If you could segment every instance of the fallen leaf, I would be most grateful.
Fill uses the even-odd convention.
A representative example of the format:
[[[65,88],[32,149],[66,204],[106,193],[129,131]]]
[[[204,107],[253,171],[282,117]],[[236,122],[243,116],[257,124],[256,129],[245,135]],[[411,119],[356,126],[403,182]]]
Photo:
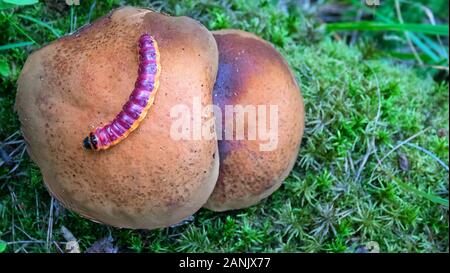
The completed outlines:
[[[64,238],[67,242],[65,248],[66,253],[81,253],[79,245],[77,240],[74,236],[66,227],[62,226],[61,228],[61,232]]]

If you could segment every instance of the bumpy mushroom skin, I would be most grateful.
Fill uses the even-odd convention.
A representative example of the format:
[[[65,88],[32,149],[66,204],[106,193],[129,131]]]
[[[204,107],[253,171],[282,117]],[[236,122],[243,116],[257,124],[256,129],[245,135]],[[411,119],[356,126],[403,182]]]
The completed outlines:
[[[201,97],[203,104],[212,104],[212,90],[217,71],[218,51],[213,36],[198,22],[186,17],[169,17],[149,10],[126,7],[116,10],[73,35],[58,40],[32,54],[28,59],[19,78],[16,106],[22,126],[22,132],[28,144],[28,152],[40,168],[49,191],[65,206],[92,220],[119,227],[152,229],[172,225],[197,211],[206,201],[213,189],[218,175],[218,156],[216,140],[175,141],[170,136],[171,119],[170,112],[173,105],[182,104],[192,108],[193,95]],[[158,93],[145,121],[118,146],[99,153],[88,153],[80,147],[80,139],[105,121],[113,119],[129,96],[137,76],[138,58],[136,42],[143,33],[151,33],[158,42],[162,68]],[[212,118],[211,114],[204,117],[207,121]]]
[[[238,30],[222,30],[213,33],[219,48],[219,70],[213,93],[214,97],[214,103],[224,111],[225,105],[278,105],[278,144],[274,151],[260,151],[260,144],[267,142],[260,139],[252,140],[225,140],[225,129],[223,133],[223,140],[219,140],[220,164],[219,178],[213,193],[204,207],[217,211],[221,211],[244,208],[255,204],[272,193],[279,188],[283,180],[287,177],[297,158],[304,127],[304,104],[299,88],[285,60],[270,44],[254,35]],[[225,128],[225,119],[223,119],[222,127]],[[245,128],[248,128],[247,118]],[[267,119],[267,127],[270,119]]]

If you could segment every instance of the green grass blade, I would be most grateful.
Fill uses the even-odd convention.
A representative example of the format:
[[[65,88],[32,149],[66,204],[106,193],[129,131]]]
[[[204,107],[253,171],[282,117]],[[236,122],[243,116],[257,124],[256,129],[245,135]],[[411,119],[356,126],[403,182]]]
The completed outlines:
[[[408,32],[413,43],[419,48],[428,56],[434,61],[432,62],[437,62],[441,60],[443,58],[441,58],[433,52],[433,50],[420,39],[417,36],[410,32]]]
[[[341,30],[345,31],[350,30],[375,31],[408,31],[420,33],[449,36],[449,30],[448,25],[440,25],[418,24],[405,24],[389,23],[385,23],[369,21],[361,21],[359,22],[350,22],[334,23],[330,23],[325,25],[327,31],[337,31]]]
[[[394,51],[380,51],[380,54],[383,55],[383,54],[401,60],[408,60],[415,61],[416,59],[415,55],[411,53],[407,53]],[[433,61],[428,55],[421,53],[419,53],[419,57],[425,62],[428,63],[432,63]]]
[[[61,36],[60,32],[47,23],[46,23],[42,21],[26,15],[23,15],[19,14],[18,17],[19,17],[37,24],[38,25],[42,27],[46,28],[52,32],[57,38],[61,37]]]
[[[416,35],[427,44],[431,48],[436,52],[443,58],[447,59],[449,58],[448,51],[441,45],[434,41],[434,40],[423,34]]]
[[[11,23],[11,25],[15,28],[26,37],[32,42],[37,45],[40,46],[40,44],[34,40],[31,36],[27,34],[26,30],[21,27],[21,26],[17,24],[12,20],[10,18],[6,19]]]
[[[3,240],[0,240],[0,253],[6,252],[5,251],[7,247],[6,241],[5,243]]]
[[[28,46],[34,44],[33,42],[28,42],[29,41],[25,42],[21,42],[4,45],[1,45],[0,47],[0,51],[7,50],[20,47]]]
[[[422,33],[415,33],[409,32],[409,34],[412,38],[413,42],[417,41],[416,40],[415,38],[423,40],[425,43],[427,45],[436,52],[438,53],[442,61],[442,59],[446,59],[448,64],[448,52],[441,45],[437,43],[433,40]],[[376,13],[376,17],[385,23],[394,24],[395,24],[392,20],[385,16],[379,13]],[[368,8],[366,7],[368,6],[361,6],[361,8],[367,12],[372,12],[372,10]],[[415,44],[418,46],[420,45]]]
[[[70,33],[73,33],[74,31],[75,26],[74,25],[74,5],[71,5],[70,10]]]
[[[0,58],[0,76],[4,77],[8,77],[10,73],[10,68],[8,62],[5,58]]]
[[[87,23],[88,25],[91,21],[92,15],[96,6],[96,1],[94,1],[91,5],[89,9],[89,10],[87,18]]]
[[[35,4],[39,2],[38,0],[4,0],[2,1],[9,4],[20,5],[30,5]]]
[[[1,0],[0,1],[0,10],[15,8],[17,6],[10,4],[6,3]]]
[[[403,182],[397,180],[396,183],[398,184],[404,189],[415,194],[424,198],[434,203],[439,204],[444,206],[449,207],[449,200],[444,199],[433,194],[427,193],[417,189]]]
[[[29,5],[38,3],[38,0],[0,0],[0,10],[6,9],[10,9],[15,8],[18,6]]]

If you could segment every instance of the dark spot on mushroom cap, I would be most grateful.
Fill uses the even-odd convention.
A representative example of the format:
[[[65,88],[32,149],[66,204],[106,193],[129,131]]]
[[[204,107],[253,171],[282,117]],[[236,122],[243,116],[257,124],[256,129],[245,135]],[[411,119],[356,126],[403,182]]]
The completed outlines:
[[[285,60],[269,43],[251,34],[236,30],[221,30],[213,33],[219,47],[219,66],[217,79],[213,89],[214,103],[222,109],[223,114],[226,105],[251,105],[255,106],[262,105],[268,106],[274,104],[278,106],[278,144],[274,150],[269,152],[262,152],[258,147],[262,140],[226,140],[225,135],[225,118],[222,119],[222,140],[218,141],[220,162],[220,170],[217,184],[205,207],[218,211],[243,208],[253,205],[269,195],[279,187],[294,165],[297,156],[304,125],[304,116],[303,101],[297,84]]]
[[[232,104],[239,101],[239,97],[244,95],[248,90],[246,84],[249,77],[254,77],[259,74],[264,73],[268,62],[284,65],[282,56],[268,43],[264,43],[259,40],[233,33],[227,34],[215,34],[214,36],[217,42],[219,51],[219,62],[218,75],[214,87],[214,103],[221,107],[228,104]]]

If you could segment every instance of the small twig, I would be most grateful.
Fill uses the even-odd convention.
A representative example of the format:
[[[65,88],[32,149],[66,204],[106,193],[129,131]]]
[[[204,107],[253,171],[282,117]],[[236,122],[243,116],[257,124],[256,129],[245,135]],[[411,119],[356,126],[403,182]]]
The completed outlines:
[[[357,173],[355,177],[355,181],[358,182],[360,180],[361,174],[362,173],[369,158],[373,153],[375,153],[376,148],[375,147],[375,136],[372,136],[371,140],[367,143],[367,149],[366,153],[363,158]],[[368,130],[370,125],[372,124],[377,125],[381,116],[381,94],[379,82],[377,75],[373,69],[371,68],[373,67],[368,66],[375,78],[376,87],[376,91],[378,100],[377,111],[376,115],[372,123],[367,124],[366,128],[366,132]]]
[[[21,206],[18,206],[18,203],[17,196],[14,191],[12,186],[10,185],[8,185],[8,189],[10,193],[12,201],[13,208],[16,212],[16,210],[20,210],[21,213],[25,215],[27,215],[26,214]]]
[[[21,147],[22,149],[24,145],[25,147],[25,143],[23,142],[18,142],[16,143],[21,143],[8,155],[11,157],[13,157],[16,152],[20,150]]]
[[[355,41],[356,42],[358,35],[359,32],[356,30],[352,32],[351,38],[350,45],[354,45]],[[356,16],[355,21],[355,22],[359,22],[360,21],[363,14],[363,11],[360,9],[359,9]]]
[[[0,161],[0,166],[1,166],[6,163],[6,164],[10,164],[15,156],[16,152],[20,150],[21,148],[25,146],[25,142],[22,140],[14,140],[16,141],[11,141],[0,143],[0,159],[1,157],[2,161]],[[8,146],[17,145],[15,144],[20,144],[8,154],[2,147],[3,146]]]
[[[20,154],[19,158],[22,159],[24,155],[27,150],[27,146],[25,144]]]
[[[403,141],[398,144],[390,151],[383,157],[381,158],[380,162],[381,162],[385,159],[392,153],[402,146],[421,135],[430,129],[429,127],[417,133]]]
[[[351,172],[354,173],[355,171],[354,163],[352,157],[351,158],[351,154],[352,153],[348,152],[348,156],[347,157],[348,159]]]
[[[22,229],[18,227],[18,226],[14,224],[15,228],[16,228],[20,231],[30,240],[35,241],[39,241],[38,239],[34,238],[27,233]]]
[[[433,68],[437,70],[443,70],[448,72],[449,71],[449,67],[436,65],[425,65],[425,67],[429,67]]]
[[[6,142],[12,138],[16,135],[17,135],[21,132],[18,130],[16,131],[5,139],[4,142]]]
[[[347,150],[347,155],[348,156],[344,157],[344,169],[346,176],[347,179],[350,175],[349,164],[349,153]]]
[[[449,167],[440,159],[434,154],[428,150],[417,145],[410,143],[406,143],[406,145],[412,147],[421,151],[425,153],[431,157],[436,161],[447,171],[449,171]]]
[[[9,164],[12,160],[12,159],[4,149],[0,146],[0,157],[1,159],[0,164],[0,168],[4,163]]]
[[[39,207],[39,198],[36,188],[35,191],[35,196],[36,212],[36,222],[38,226],[38,229],[41,229],[41,222],[39,218],[40,218]]]
[[[21,140],[17,140],[5,141],[2,143],[5,145],[9,145],[20,144],[24,143],[24,141],[22,138]]]
[[[43,240],[24,240],[22,241],[13,241],[5,243],[8,245],[19,244],[42,244],[47,242]]]
[[[12,138],[17,134],[17,130],[16,132],[9,136],[4,142],[0,143],[0,167],[5,164],[9,167],[12,167],[8,172],[0,177],[0,179],[6,179],[12,174],[20,167],[20,163],[23,156],[26,150],[26,144],[23,139],[17,140],[17,138]],[[16,146],[9,154],[2,148],[5,146]],[[18,157],[19,154],[19,159]]]
[[[12,206],[13,208],[12,213],[12,217],[11,215],[12,219],[11,221],[12,223],[11,227],[12,233],[12,239],[14,242],[15,238],[15,207],[13,203]]]
[[[53,213],[54,199],[55,198],[51,197],[50,209],[49,214],[48,225],[47,234],[46,247],[49,252],[50,250],[50,243],[52,239],[53,227]]]
[[[53,243],[59,251],[60,253],[64,253],[64,252],[56,241],[53,241]]]
[[[25,248],[28,244],[25,244],[23,245],[19,248],[14,251],[14,253],[18,253],[23,250],[25,253],[28,253]]]
[[[14,167],[5,175],[1,177],[6,177],[11,174],[15,172],[18,168],[20,165],[18,162],[15,166],[14,164]]]
[[[411,49],[413,53],[413,54],[420,65],[423,65],[424,63],[420,57],[417,51],[412,43],[410,36],[408,31],[405,31],[405,36],[407,40],[408,45]],[[401,12],[399,0],[395,0],[395,7],[398,19],[401,24],[405,23],[404,22]]]
[[[355,177],[355,181],[358,182],[360,178],[362,171],[363,171],[366,164],[368,160],[368,159],[373,152],[374,149],[371,148],[375,145],[373,144],[372,146],[373,140],[373,139],[369,142],[367,142],[367,149],[366,153],[363,158],[359,168]]]

